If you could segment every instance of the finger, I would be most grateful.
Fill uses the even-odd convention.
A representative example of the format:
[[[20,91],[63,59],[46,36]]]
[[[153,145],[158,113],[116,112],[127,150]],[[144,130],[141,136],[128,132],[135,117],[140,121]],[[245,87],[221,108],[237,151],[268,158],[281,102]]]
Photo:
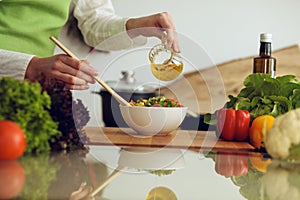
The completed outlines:
[[[89,62],[86,60],[82,60],[81,62],[80,60],[79,69],[79,70],[84,72],[90,75],[91,76],[98,76],[99,72],[97,70],[90,66]]]
[[[169,13],[165,12],[163,13],[159,13],[158,16],[158,23],[160,27],[166,30],[169,30],[167,29],[175,31],[176,29],[171,16]]]
[[[93,69],[85,67],[81,67],[82,63],[81,65],[82,62],[72,58],[68,56],[62,55],[58,55],[59,59],[57,59],[61,62],[56,62],[55,66],[54,64],[54,69],[60,71],[64,73],[70,74],[86,81],[90,83],[95,83],[93,76],[94,76],[99,73],[97,72]],[[88,65],[88,61],[86,61],[85,60],[84,65]],[[90,73],[91,69],[93,71],[92,74]]]
[[[78,200],[78,194],[80,194],[83,190],[86,184],[86,182],[84,182],[80,185],[79,189],[71,193],[71,195],[69,199],[70,200]]]
[[[76,195],[76,198],[79,199],[86,199],[84,198],[88,196],[90,191],[89,188],[84,188],[81,192]]]
[[[59,71],[66,74],[69,74],[78,78],[84,80],[89,83],[95,83],[94,77],[91,76],[79,70],[77,70],[71,67],[64,65],[66,66],[62,66],[56,69]]]
[[[166,32],[167,34],[166,42],[168,46],[172,48],[174,52],[179,53],[180,53],[180,50],[178,42],[177,35],[175,31],[170,29],[166,29],[166,30],[162,32]]]
[[[167,34],[167,44],[171,47],[173,43],[174,39],[174,34],[172,30],[170,29],[168,29],[166,30]]]
[[[173,52],[180,53],[180,49],[178,40],[177,33],[173,31],[171,31],[171,36],[170,41],[167,42],[170,42],[171,46],[171,48],[175,51]]]
[[[85,199],[90,199],[90,196],[89,195],[91,191],[91,187],[90,186],[86,186],[82,188],[81,188],[80,192],[77,193],[75,197],[75,199],[81,200],[79,199],[83,199],[87,200]]]
[[[88,196],[83,200],[95,200],[95,197],[94,197],[90,195]]]
[[[77,85],[67,84],[65,85],[66,89],[73,90],[84,90],[89,89],[89,85]]]
[[[145,35],[149,37],[149,36],[153,36],[159,38],[162,42],[163,44],[164,40],[163,42],[164,38],[164,29],[160,27],[151,27],[151,29],[144,29],[146,30],[150,33],[146,34]]]
[[[63,73],[57,70],[53,70],[51,73],[51,77],[53,77],[68,84],[77,85],[86,85],[87,83],[86,81],[75,76],[65,73]]]
[[[95,78],[81,71],[77,71],[76,77],[77,75],[77,77],[87,81],[89,83],[90,83],[94,84],[95,82]]]
[[[171,16],[169,13],[165,12],[159,14],[159,22],[160,26],[163,30],[167,32],[167,43],[175,52],[179,53],[180,51],[180,50],[177,37],[176,29]]]
[[[84,61],[78,60],[74,58],[67,56],[62,59],[62,62],[74,68],[75,69],[82,71],[91,76],[96,76],[98,75],[98,71],[89,65],[89,62],[85,60]]]

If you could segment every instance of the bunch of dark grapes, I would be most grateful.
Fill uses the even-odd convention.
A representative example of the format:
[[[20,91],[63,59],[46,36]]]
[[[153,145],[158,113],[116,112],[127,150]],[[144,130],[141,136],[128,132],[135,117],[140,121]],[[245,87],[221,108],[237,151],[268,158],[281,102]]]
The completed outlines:
[[[68,150],[78,148],[85,149],[84,144],[89,140],[83,129],[90,119],[89,112],[80,99],[74,100],[73,96],[70,90],[66,89],[64,83],[58,81],[53,79],[42,82],[42,87],[48,94],[51,98],[51,108],[49,112],[52,117],[54,121],[58,122],[58,128],[62,135],[58,138],[54,138],[52,142],[50,140],[51,150],[57,150],[66,149]]]

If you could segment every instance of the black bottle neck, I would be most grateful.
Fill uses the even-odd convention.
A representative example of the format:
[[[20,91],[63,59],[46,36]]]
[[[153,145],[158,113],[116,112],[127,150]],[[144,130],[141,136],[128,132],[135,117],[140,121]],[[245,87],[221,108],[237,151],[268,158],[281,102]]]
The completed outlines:
[[[267,42],[261,42],[260,45],[260,56],[263,57],[271,57],[271,43]]]

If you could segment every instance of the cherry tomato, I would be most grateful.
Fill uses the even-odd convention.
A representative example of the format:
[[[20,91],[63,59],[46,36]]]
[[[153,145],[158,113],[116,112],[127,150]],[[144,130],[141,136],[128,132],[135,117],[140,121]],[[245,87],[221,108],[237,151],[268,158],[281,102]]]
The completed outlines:
[[[19,125],[12,121],[8,120],[2,120],[0,123],[0,160],[13,160],[18,158],[23,155],[24,152],[26,147],[26,142],[25,135],[23,131],[19,126]]]
[[[10,199],[16,197],[22,189],[25,181],[25,173],[23,168],[21,164],[20,164],[15,160],[2,160],[0,163],[0,199]]]

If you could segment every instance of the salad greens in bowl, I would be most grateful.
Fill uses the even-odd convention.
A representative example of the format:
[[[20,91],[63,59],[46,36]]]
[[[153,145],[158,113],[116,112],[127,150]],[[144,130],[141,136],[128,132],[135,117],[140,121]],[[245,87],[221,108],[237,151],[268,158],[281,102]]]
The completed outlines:
[[[175,130],[180,126],[186,115],[188,108],[183,106],[173,99],[168,99],[163,96],[161,97],[154,97],[147,99],[140,99],[136,101],[130,101],[131,106],[120,105],[120,110],[123,118],[127,125],[134,130],[138,134],[147,136],[162,135],[166,135]]]

